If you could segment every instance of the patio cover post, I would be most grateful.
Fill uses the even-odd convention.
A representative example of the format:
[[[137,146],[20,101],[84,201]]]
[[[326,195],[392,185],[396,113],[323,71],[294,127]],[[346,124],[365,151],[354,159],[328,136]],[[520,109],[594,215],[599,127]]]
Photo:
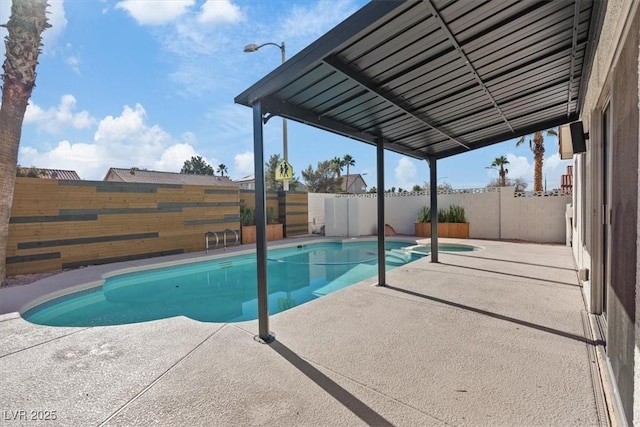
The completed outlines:
[[[382,138],[377,139],[377,217],[378,223],[377,227],[378,239],[378,286],[386,286],[385,240],[385,217],[384,176],[384,142]]]
[[[274,339],[269,333],[268,295],[267,272],[267,250],[266,227],[266,196],[264,166],[262,103],[259,101],[253,104],[254,151],[255,193],[256,248],[257,278],[258,317],[259,323],[259,338],[265,342],[269,342]]]
[[[430,169],[430,201],[431,223],[431,263],[438,263],[438,209],[437,198],[438,194],[437,185],[437,161],[435,157],[430,157],[428,161]]]

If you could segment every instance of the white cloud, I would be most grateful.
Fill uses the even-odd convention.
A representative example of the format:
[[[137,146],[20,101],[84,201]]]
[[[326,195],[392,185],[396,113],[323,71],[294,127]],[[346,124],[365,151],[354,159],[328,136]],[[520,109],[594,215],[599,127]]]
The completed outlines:
[[[39,152],[36,148],[30,147],[20,147],[20,164],[45,168],[75,170],[82,179],[101,180],[107,172],[103,165],[108,161],[103,156],[108,153],[103,152],[100,147],[94,144],[80,143],[73,144],[66,140],[58,143],[56,147],[49,151],[45,152]]]
[[[81,61],[79,55],[75,54],[68,56],[65,62],[67,63],[75,74],[80,75],[80,68],[79,68]]]
[[[119,116],[108,116],[101,120],[92,142],[71,142],[67,140],[60,141],[53,149],[46,151],[28,146],[20,147],[20,164],[39,167],[76,170],[83,179],[101,180],[110,167],[128,168],[133,166],[151,169],[178,172],[186,160],[198,154],[192,144],[196,141],[194,135],[188,132],[183,135],[182,140],[177,140],[157,125],[147,125],[144,107],[138,104],[133,108],[125,106]],[[206,159],[209,164],[216,164],[218,159]]]
[[[570,163],[570,161],[563,161],[560,157],[559,153],[554,153],[554,154],[545,159],[543,168],[550,171],[559,169],[560,168],[566,168],[566,164]]]
[[[34,103],[29,104],[25,113],[24,123],[34,123],[38,128],[50,133],[55,133],[67,128],[71,127],[75,129],[87,129],[94,125],[96,120],[85,110],[78,112],[74,112],[77,101],[73,95],[67,94],[61,97],[60,104],[56,107],[52,107],[46,110],[43,109]]]
[[[67,20],[65,15],[64,4],[63,0],[49,0],[49,6],[47,10],[47,16],[51,27],[43,32],[43,53],[50,53],[54,51],[56,43],[65,32],[67,24]]]
[[[206,112],[205,117],[207,121],[215,131],[217,140],[224,143],[228,142],[241,143],[246,141],[252,143],[253,139],[252,117],[253,113],[252,109],[236,104],[224,104]],[[268,122],[268,126],[279,127],[278,131],[281,132],[280,120],[274,118]]]
[[[544,159],[543,166],[543,189],[546,181],[546,186],[549,191],[560,187],[561,177],[566,171],[566,167],[572,163],[571,160],[561,160],[558,153],[555,153]],[[512,179],[519,178],[523,179],[528,185],[526,190],[532,191],[534,187],[534,166],[533,161],[523,156],[518,156],[510,153],[506,156],[510,163],[506,167],[509,171],[507,177]],[[488,175],[492,178],[497,178],[498,174],[497,170],[489,170]]]
[[[572,160],[561,160],[559,153],[555,153],[544,160],[543,169],[543,186],[544,184],[544,179],[546,179],[548,190],[559,189],[561,186],[561,175],[566,173],[567,166],[572,164]]]
[[[254,163],[254,153],[249,151],[241,153],[235,155],[234,160],[235,172],[239,175],[238,178],[244,176],[248,175],[253,174],[255,170]]]
[[[308,3],[303,6],[295,5],[281,23],[282,29],[282,34],[281,38],[287,40],[300,37],[316,37],[321,35],[329,28],[337,24],[356,11],[357,8],[353,1],[320,0],[316,3]]]
[[[509,171],[507,177],[513,179],[517,178],[521,178],[527,182],[533,182],[533,165],[529,163],[528,157],[522,156],[517,156],[511,153],[506,155],[508,162],[510,163],[506,165],[506,169]],[[492,175],[490,176],[496,177],[498,176],[498,172],[492,169]]]
[[[395,169],[395,181],[398,187],[406,190],[410,190],[417,182],[417,168],[413,161],[405,157],[399,158],[399,160]]]
[[[240,21],[242,18],[242,14],[239,7],[235,5],[229,0],[207,0],[202,6],[202,11],[197,20],[202,23],[222,23],[227,22],[234,23]]]
[[[153,170],[166,171],[180,171],[184,163],[184,161],[198,155],[193,146],[187,143],[178,143],[165,149],[158,160],[154,161],[152,168]],[[208,164],[215,164],[208,160]]]
[[[142,105],[137,104],[133,110],[129,105],[125,106],[120,116],[114,117],[110,115],[104,118],[100,123],[94,137],[96,142],[104,141],[115,142],[121,142],[135,139],[146,143],[153,142],[161,143],[170,139],[169,135],[156,125],[149,127],[145,125],[146,112]]]
[[[231,0],[207,0],[198,13],[186,14],[165,30],[154,34],[170,56],[175,68],[169,75],[170,81],[175,82],[182,96],[205,96],[210,93],[219,93],[233,87],[240,91],[248,82],[255,81],[280,63],[280,52],[272,45],[267,51],[250,55],[242,54],[242,47],[248,43],[257,43],[286,41],[288,58],[356,10],[357,6],[353,0],[342,1],[324,0],[317,2],[302,2],[302,5],[283,6],[275,19],[265,24],[263,16],[270,5],[264,2],[251,2],[240,8]],[[229,25],[233,25],[233,31],[229,31]],[[249,25],[238,25],[246,21]],[[230,96],[236,95],[236,89]]]
[[[216,92],[233,84],[233,80],[240,80],[237,74],[238,64],[243,58],[240,41],[233,39],[242,37],[235,31],[224,31],[214,25],[202,25],[189,18],[185,18],[157,36],[164,49],[171,58],[171,63],[175,65],[175,70],[169,73],[169,78],[176,83],[185,96],[202,96],[206,93]]]
[[[116,4],[115,8],[125,10],[134,18],[139,25],[161,25],[169,23],[177,19],[184,14],[195,4],[195,0],[122,0]]]
[[[6,24],[8,21],[10,16],[11,10],[12,1],[11,0],[7,1],[2,0],[1,2],[0,0],[0,24]],[[2,32],[6,32],[6,28],[2,28]]]

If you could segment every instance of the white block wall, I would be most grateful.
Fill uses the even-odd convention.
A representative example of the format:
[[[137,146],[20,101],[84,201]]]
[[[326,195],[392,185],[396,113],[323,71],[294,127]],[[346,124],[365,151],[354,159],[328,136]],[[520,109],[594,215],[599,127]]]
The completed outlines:
[[[516,239],[537,242],[551,242],[564,243],[566,232],[565,206],[571,202],[571,197],[565,196],[529,197],[514,197],[514,187],[506,187],[491,191],[444,194],[438,196],[438,209],[444,209],[455,204],[463,207],[470,226],[470,237],[492,239]],[[318,230],[325,224],[325,235],[335,237],[352,237],[374,235],[377,231],[377,195],[373,194],[354,196],[309,194],[309,221],[317,220],[315,226]],[[410,193],[408,194],[387,194],[385,198],[385,222],[394,228],[397,234],[414,235],[414,223],[421,208],[429,205],[429,195],[422,193]],[[323,212],[322,216],[316,212]]]
[[[334,198],[335,194],[313,193],[308,193],[308,209],[309,233],[320,233],[322,225],[325,225],[325,199]]]

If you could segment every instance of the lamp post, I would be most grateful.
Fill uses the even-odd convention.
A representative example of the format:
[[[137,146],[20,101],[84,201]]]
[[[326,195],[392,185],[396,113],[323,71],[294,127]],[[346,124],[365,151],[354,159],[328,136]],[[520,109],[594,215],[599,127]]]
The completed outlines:
[[[285,54],[285,43],[283,42],[280,44],[270,42],[259,45],[255,44],[249,44],[244,47],[244,53],[250,53],[258,51],[261,48],[268,45],[272,45],[278,47],[281,51],[281,63],[284,63],[286,59]],[[282,120],[283,138],[283,159],[288,162],[288,152],[287,121],[283,116]],[[283,190],[288,192],[289,188],[289,181],[285,180],[283,183]]]

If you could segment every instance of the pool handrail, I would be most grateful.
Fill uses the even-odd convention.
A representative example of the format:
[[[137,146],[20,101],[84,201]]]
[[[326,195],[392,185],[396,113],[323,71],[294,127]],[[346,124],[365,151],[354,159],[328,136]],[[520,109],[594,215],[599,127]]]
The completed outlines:
[[[205,233],[205,253],[209,254],[208,253],[209,249],[209,237],[212,235],[214,235],[216,239],[216,243],[215,246],[216,248],[219,244],[219,238],[217,233],[213,231],[208,231],[206,232]]]
[[[239,235],[237,231],[230,229],[229,230],[228,228],[224,230],[223,237],[223,248],[225,248],[226,250],[227,244],[227,239],[226,241],[227,231],[234,233],[236,241],[235,242],[236,246],[239,242]]]

